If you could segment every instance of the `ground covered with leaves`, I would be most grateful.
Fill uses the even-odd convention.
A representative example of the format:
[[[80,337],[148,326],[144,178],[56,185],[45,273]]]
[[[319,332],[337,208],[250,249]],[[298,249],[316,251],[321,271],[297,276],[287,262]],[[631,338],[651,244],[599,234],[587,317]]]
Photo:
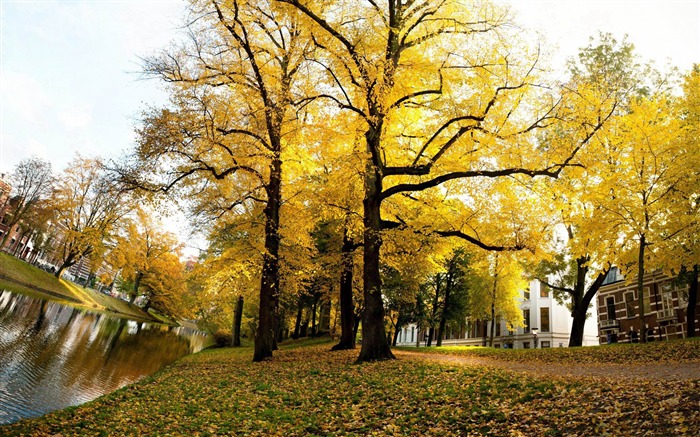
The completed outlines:
[[[700,363],[700,337],[681,341],[657,341],[644,344],[638,343],[621,343],[594,347],[572,348],[518,349],[506,349],[479,347],[449,346],[423,348],[400,348],[407,351],[419,350],[423,353],[442,354],[483,358],[514,362],[565,364],[621,364],[644,363]]]
[[[300,347],[282,347],[271,362],[251,363],[251,348],[209,350],[184,358],[152,377],[81,406],[1,427],[2,435],[310,435],[500,435],[504,436],[569,435],[697,435],[700,428],[700,381],[616,380],[612,378],[546,378],[500,368],[437,362],[404,354],[397,360],[355,365],[356,351],[330,352],[330,342]]]

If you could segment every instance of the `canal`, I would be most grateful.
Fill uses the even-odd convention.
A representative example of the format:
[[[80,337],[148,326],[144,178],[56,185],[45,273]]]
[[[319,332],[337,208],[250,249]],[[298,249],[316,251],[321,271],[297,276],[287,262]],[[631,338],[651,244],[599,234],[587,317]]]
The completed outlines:
[[[199,351],[211,344],[211,340],[200,332],[187,328],[140,322],[108,316],[0,290],[0,424],[5,424],[86,402],[152,374],[185,355]]]

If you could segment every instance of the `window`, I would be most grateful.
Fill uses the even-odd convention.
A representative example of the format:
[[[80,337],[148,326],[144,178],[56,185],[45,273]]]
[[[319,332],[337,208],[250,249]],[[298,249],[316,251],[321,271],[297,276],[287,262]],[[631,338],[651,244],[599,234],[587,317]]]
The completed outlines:
[[[529,333],[530,331],[530,311],[529,309],[525,309],[523,310],[524,326],[524,333]]]
[[[501,323],[499,322],[497,322],[495,328],[495,336],[501,336]]]
[[[523,342],[523,348],[528,349],[530,348],[530,342]]]
[[[543,332],[550,332],[550,311],[549,307],[541,307],[540,310],[540,327],[541,327],[540,331]]]
[[[607,297],[606,299],[607,315],[607,319],[610,320],[616,320],[614,297]]]
[[[634,292],[631,291],[629,292],[624,293],[624,298],[627,316],[628,317],[635,317],[636,315],[635,309]]]
[[[541,348],[550,348],[551,346],[551,345],[550,341],[542,341],[541,344]]]
[[[650,305],[650,291],[648,287],[645,287],[643,293],[643,304],[644,314],[648,314],[651,312]]]
[[[411,330],[411,342],[412,342],[416,341],[414,340],[415,332],[415,327],[412,327]]]
[[[524,300],[530,300],[530,292],[529,288],[523,292],[524,296]]]
[[[540,296],[541,298],[545,298],[549,297],[549,286],[543,283],[540,283]]]

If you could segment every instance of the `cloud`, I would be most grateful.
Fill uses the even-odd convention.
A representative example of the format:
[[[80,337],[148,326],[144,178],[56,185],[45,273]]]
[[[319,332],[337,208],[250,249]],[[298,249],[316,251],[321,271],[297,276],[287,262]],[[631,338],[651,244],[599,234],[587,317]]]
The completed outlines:
[[[51,105],[51,101],[44,90],[40,82],[28,74],[17,73],[5,70],[0,85],[0,92],[2,96],[0,104],[3,114],[3,118],[13,115],[28,122],[36,123],[42,120],[44,115]]]
[[[76,107],[63,110],[57,113],[57,117],[62,124],[66,131],[71,132],[84,129],[88,127],[92,119],[92,112],[84,108],[80,108]]]

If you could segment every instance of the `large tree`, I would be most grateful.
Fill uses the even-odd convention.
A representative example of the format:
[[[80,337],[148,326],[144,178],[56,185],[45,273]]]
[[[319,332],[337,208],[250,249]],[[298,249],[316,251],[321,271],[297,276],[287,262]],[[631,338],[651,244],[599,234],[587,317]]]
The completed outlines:
[[[181,46],[147,62],[146,72],[171,84],[172,106],[165,109],[156,109],[145,115],[136,154],[138,159],[127,176],[131,183],[152,190],[173,191],[176,187],[192,200],[195,212],[213,222],[222,221],[243,211],[256,210],[262,217],[264,246],[260,252],[262,265],[260,283],[258,326],[256,331],[254,361],[268,360],[272,356],[280,280],[280,210],[282,205],[283,163],[295,140],[294,121],[298,114],[293,110],[294,95],[303,93],[300,69],[309,56],[309,39],[303,38],[304,30],[293,17],[266,1],[213,0],[192,2],[193,19],[188,24],[189,40]]]
[[[33,208],[37,207],[40,201],[47,198],[51,194],[53,179],[51,164],[47,161],[34,157],[20,161],[15,167],[10,176],[10,181],[12,188],[9,204],[5,211],[5,222],[8,231],[4,233],[0,242],[0,248],[4,247],[10,235],[13,228],[19,224],[31,213]]]
[[[580,50],[577,57],[569,61],[569,79],[566,85],[580,97],[566,103],[573,118],[584,120],[592,117],[604,107],[611,111],[610,123],[598,131],[591,140],[594,146],[581,151],[578,156],[581,165],[569,171],[561,178],[543,187],[545,196],[552,200],[543,205],[561,226],[563,244],[542,245],[543,250],[548,245],[552,255],[540,263],[533,273],[539,280],[552,288],[559,299],[568,303],[573,319],[569,343],[569,347],[582,345],[585,325],[590,305],[607,274],[619,245],[615,230],[610,228],[604,217],[601,201],[609,202],[605,195],[608,188],[604,182],[607,168],[609,144],[604,140],[611,122],[626,114],[631,94],[638,93],[642,85],[643,76],[633,45],[625,39],[618,41],[611,34],[601,33],[595,38],[591,38],[588,45]],[[546,141],[577,141],[578,132],[568,129],[552,130],[544,137]]]
[[[507,11],[486,2],[470,4],[454,1],[434,1],[390,0],[382,2],[320,2],[297,0],[282,0],[298,9],[308,18],[321,54],[316,57],[328,72],[328,90],[317,97],[348,111],[356,120],[364,138],[363,200],[364,290],[363,342],[358,362],[393,358],[386,337],[379,265],[383,226],[382,207],[394,196],[436,189],[456,179],[495,178],[509,176],[557,176],[584,143],[552,144],[543,149],[534,139],[536,130],[547,126],[554,116],[557,102],[539,76],[537,49],[528,48],[509,27],[510,17]],[[596,122],[578,125],[584,139],[589,137],[608,116],[602,113]],[[463,231],[460,236],[478,244],[478,236]]]

